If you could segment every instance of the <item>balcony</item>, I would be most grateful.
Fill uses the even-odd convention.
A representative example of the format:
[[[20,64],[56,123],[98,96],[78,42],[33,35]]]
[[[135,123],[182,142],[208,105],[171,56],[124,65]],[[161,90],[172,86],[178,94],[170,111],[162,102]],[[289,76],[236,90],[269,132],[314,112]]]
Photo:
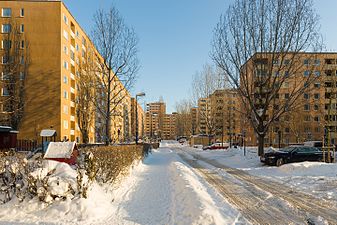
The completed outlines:
[[[70,106],[74,108],[75,106],[75,102],[71,101],[70,104]]]
[[[71,116],[70,119],[71,121],[75,121],[75,117],[73,116]]]
[[[70,87],[71,93],[75,94],[75,89],[71,87],[71,89]]]
[[[75,80],[75,77],[73,73],[70,73],[70,76],[71,80]]]
[[[75,130],[70,130],[70,135],[75,135]]]

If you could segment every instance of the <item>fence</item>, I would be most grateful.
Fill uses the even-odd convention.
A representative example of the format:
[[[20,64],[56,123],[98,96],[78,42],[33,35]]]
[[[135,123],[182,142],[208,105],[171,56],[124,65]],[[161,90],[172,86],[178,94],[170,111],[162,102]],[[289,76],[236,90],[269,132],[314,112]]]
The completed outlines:
[[[17,140],[16,147],[16,151],[31,151],[35,150],[38,146],[38,144],[36,140]]]

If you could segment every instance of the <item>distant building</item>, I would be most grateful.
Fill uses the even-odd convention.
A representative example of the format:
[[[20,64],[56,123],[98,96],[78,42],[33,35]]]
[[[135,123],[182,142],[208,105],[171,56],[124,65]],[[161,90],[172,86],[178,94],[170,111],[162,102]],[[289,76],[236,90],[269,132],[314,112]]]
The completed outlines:
[[[162,139],[169,140],[175,140],[177,137],[176,131],[177,129],[176,125],[177,113],[174,113],[170,114],[166,114],[164,115],[163,128]]]

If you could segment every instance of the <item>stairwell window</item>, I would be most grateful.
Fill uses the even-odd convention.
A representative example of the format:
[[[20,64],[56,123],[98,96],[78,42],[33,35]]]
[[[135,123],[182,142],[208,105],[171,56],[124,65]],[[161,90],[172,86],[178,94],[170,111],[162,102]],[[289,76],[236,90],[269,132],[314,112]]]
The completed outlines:
[[[12,12],[11,8],[2,8],[2,17],[11,17],[12,13]]]
[[[21,8],[20,11],[20,17],[24,17],[24,8]]]
[[[20,32],[23,33],[24,33],[24,24],[21,24],[20,27]]]
[[[5,87],[3,88],[2,89],[2,96],[9,96],[9,92],[7,88]]]
[[[11,31],[11,24],[3,24],[2,27],[1,31],[3,32],[1,33],[10,33]]]
[[[21,47],[20,45],[21,49],[24,49],[25,45],[25,41],[23,39],[21,42]]]

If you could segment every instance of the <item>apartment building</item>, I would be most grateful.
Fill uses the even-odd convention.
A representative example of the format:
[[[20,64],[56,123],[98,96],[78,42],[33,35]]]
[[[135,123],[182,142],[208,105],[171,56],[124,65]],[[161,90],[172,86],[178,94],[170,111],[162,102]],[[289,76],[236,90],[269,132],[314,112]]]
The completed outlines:
[[[164,115],[163,128],[162,139],[169,140],[175,140],[177,137],[177,129],[176,125],[177,113],[173,113],[171,114],[166,114]]]
[[[213,126],[212,120],[214,119],[211,116],[211,110],[210,99],[208,98],[201,98],[199,99],[198,100],[198,110],[197,119],[198,117],[197,125],[198,123],[197,129],[200,135],[201,134],[210,134]]]
[[[211,115],[214,125],[214,130],[215,140],[219,142],[223,142],[234,143],[238,142],[238,137],[241,133],[240,123],[239,108],[237,108],[239,101],[238,95],[236,91],[232,89],[221,89],[216,91],[209,97],[210,101]]]
[[[296,68],[292,75],[292,79],[285,80],[280,88],[278,93],[268,112],[283,105],[296,88],[302,85],[306,85],[307,89],[296,100],[294,104],[296,106],[294,110],[288,111],[275,121],[269,129],[268,133],[265,138],[265,145],[269,145],[278,146],[278,144],[285,145],[313,140],[323,140],[324,133],[328,133],[331,138],[331,144],[336,144],[337,140],[336,132],[337,128],[336,94],[337,92],[337,53],[321,53],[300,53],[294,58],[291,54],[284,56],[282,62],[277,59],[273,61],[266,55],[263,57],[255,55],[245,65],[259,62],[259,68],[261,74],[269,68],[272,62],[275,69],[271,72],[276,76],[289,76],[288,64],[293,63],[292,67]],[[242,118],[241,125],[247,132],[246,140],[248,145],[257,145],[257,138],[255,133],[246,118]],[[313,76],[314,80],[308,81],[308,76]],[[261,90],[255,89],[256,94],[261,94]],[[266,120],[269,119],[267,114]]]
[[[166,113],[166,105],[164,102],[160,101],[159,102],[149,103],[147,105],[145,123],[145,135],[150,138],[153,138],[162,137],[163,127],[164,117]]]
[[[27,73],[25,76],[25,98],[24,115],[19,130],[19,138],[40,140],[39,134],[42,129],[55,129],[57,132],[57,140],[68,140],[81,142],[81,134],[77,123],[76,112],[76,99],[77,89],[76,85],[79,74],[79,63],[84,56],[89,50],[96,52],[95,48],[84,31],[62,1],[53,0],[49,1],[37,0],[14,0],[12,1],[1,1],[1,13],[0,21],[3,31],[8,30],[10,21],[19,24],[21,31],[29,43],[29,58],[30,62]],[[130,98],[126,98],[125,102],[119,108],[120,113],[116,113],[116,118],[112,118],[112,139],[121,139],[121,134],[125,140],[131,135],[131,131],[129,123],[131,110]],[[99,118],[97,113],[94,124],[90,127],[89,138],[89,142],[102,141],[98,139],[103,131],[104,118]],[[6,106],[2,105],[0,108],[0,116],[4,119]],[[2,98],[6,97],[5,89],[2,87]],[[1,32],[0,37],[3,38],[5,32]]]
[[[135,98],[131,98],[131,135],[134,140],[135,140],[137,127],[138,127],[138,138],[143,138],[144,134],[144,129],[145,123],[144,125],[145,116],[144,111],[140,104],[138,102],[137,103]],[[138,121],[138,124],[136,124],[136,121]],[[137,106],[137,111],[136,109]],[[136,115],[137,113],[137,117]]]
[[[198,119],[198,107],[194,107],[190,109],[191,123],[191,135],[193,135],[197,134],[197,130],[198,124],[197,125]]]

